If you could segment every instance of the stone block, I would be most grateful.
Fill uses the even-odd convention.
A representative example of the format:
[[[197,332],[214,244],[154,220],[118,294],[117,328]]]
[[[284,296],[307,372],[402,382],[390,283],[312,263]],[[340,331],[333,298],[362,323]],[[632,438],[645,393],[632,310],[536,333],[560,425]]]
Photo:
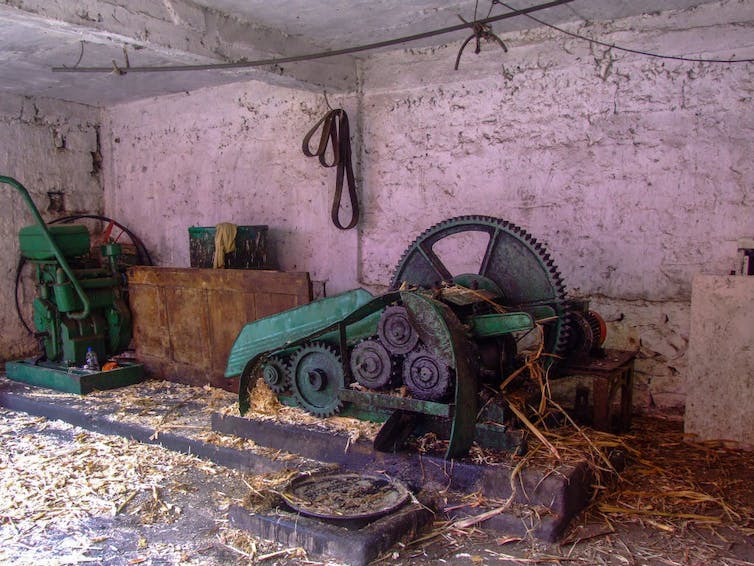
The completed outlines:
[[[754,333],[754,277],[698,275],[693,280],[691,310],[691,329],[689,349],[688,390],[685,418],[685,432],[697,435],[702,440],[732,440],[750,447],[754,446]]]

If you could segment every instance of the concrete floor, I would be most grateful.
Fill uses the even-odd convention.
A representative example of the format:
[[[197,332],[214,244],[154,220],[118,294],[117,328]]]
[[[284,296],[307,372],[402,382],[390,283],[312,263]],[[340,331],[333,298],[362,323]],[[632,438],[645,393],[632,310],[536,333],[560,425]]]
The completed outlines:
[[[258,540],[228,526],[227,507],[243,500],[260,476],[231,470],[193,457],[114,436],[106,436],[62,423],[0,408],[0,538],[0,564],[78,564],[82,563],[123,564],[326,564],[313,557],[308,559],[299,551]],[[375,563],[415,565],[442,564],[706,564],[739,565],[754,564],[754,525],[751,521],[754,495],[749,476],[754,455],[707,449],[705,460],[688,465],[699,471],[693,482],[701,492],[717,482],[738,487],[736,494],[715,495],[729,503],[732,520],[713,525],[661,516],[613,517],[609,525],[595,508],[611,498],[608,489],[580,516],[560,544],[547,544],[477,529],[451,530],[440,519],[428,534],[434,536],[399,547]],[[645,443],[653,439],[635,439],[645,458],[656,458],[684,449],[667,440],[680,438],[680,423],[640,422],[642,427],[652,431],[657,452],[649,455]]]

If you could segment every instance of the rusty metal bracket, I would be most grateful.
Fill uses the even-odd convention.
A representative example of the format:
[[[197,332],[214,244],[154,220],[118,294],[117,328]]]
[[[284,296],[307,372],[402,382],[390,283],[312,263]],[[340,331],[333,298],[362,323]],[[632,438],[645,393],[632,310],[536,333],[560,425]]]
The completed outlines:
[[[475,53],[478,54],[481,52],[481,40],[497,42],[506,54],[508,49],[502,39],[493,32],[491,25],[482,23],[478,21],[469,22],[459,15],[459,19],[472,28],[473,34],[466,39],[462,45],[457,55],[455,63],[454,70],[458,70],[461,57],[465,48],[472,39],[475,39]]]

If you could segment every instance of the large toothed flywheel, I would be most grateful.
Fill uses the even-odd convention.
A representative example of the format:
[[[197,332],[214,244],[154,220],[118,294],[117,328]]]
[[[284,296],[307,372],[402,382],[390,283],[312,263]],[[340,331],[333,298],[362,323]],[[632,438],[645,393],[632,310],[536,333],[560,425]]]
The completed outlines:
[[[496,301],[511,311],[530,310],[539,306],[551,307],[555,315],[543,324],[546,353],[558,355],[563,353],[568,343],[568,313],[564,283],[557,268],[545,247],[523,229],[507,221],[487,216],[461,216],[438,223],[421,234],[405,251],[394,274],[391,289],[398,289],[404,283],[429,288],[447,281],[474,288],[486,289],[499,297]],[[480,250],[461,249],[463,257],[480,257],[480,264],[472,273],[453,273],[441,257],[442,241],[449,237],[471,232],[488,236],[469,238],[469,246],[481,246]]]

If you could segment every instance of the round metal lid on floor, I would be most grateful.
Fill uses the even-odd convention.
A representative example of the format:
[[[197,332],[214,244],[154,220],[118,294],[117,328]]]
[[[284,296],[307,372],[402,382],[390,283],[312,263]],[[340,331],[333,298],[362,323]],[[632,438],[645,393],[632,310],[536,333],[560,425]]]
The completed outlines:
[[[385,475],[379,475],[333,472],[324,472],[317,474],[302,474],[291,480],[281,495],[287,504],[294,510],[304,515],[331,520],[352,520],[375,519],[399,509],[409,498],[410,492],[403,484]]]

